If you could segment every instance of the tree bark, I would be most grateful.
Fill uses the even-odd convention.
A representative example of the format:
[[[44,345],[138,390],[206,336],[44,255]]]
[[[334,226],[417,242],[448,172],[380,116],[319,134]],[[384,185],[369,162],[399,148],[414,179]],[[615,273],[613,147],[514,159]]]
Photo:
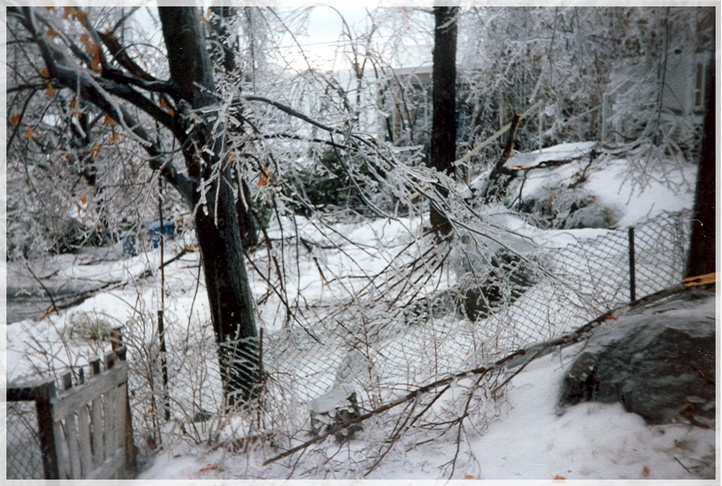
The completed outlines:
[[[715,60],[712,59],[707,69],[706,112],[704,120],[703,135],[697,181],[694,216],[692,222],[692,229],[686,277],[691,277],[705,275],[716,271],[716,213],[715,209],[716,195],[715,189],[716,181],[716,139],[717,129],[716,125],[715,66]]]
[[[435,22],[432,77],[433,91],[432,96],[433,110],[430,158],[430,165],[438,171],[450,175],[454,173],[453,163],[456,158],[456,61],[457,27],[456,18],[458,11],[458,7],[434,7]],[[451,225],[446,214],[432,201],[430,211],[430,220],[432,228],[440,235],[447,235],[451,230]],[[449,195],[446,188],[437,185],[437,191],[443,199]]]
[[[246,401],[253,397],[258,379],[258,344],[253,301],[245,265],[241,235],[234,197],[230,184],[232,174],[225,152],[225,145],[221,135],[223,126],[213,131],[213,122],[205,119],[199,110],[191,117],[189,111],[212,106],[215,100],[211,93],[215,87],[197,8],[162,7],[158,9],[167,50],[173,94],[179,110],[175,117],[175,134],[188,133],[187,138],[181,141],[188,174],[200,182],[193,198],[194,221],[196,226],[211,313],[219,355],[219,365],[228,404]],[[200,191],[205,192],[202,200]]]

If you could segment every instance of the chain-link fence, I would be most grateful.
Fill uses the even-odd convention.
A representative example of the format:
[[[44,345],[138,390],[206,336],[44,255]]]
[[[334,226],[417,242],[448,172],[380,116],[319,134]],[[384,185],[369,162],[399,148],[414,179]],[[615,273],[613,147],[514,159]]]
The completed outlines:
[[[8,401],[7,406],[6,451],[7,479],[43,479],[43,468],[41,447],[39,438],[35,402],[23,400],[21,401]]]
[[[632,284],[639,299],[683,280],[689,236],[690,213],[667,213],[634,229],[634,283],[630,278],[630,233],[627,229],[599,230],[595,238],[579,238],[559,249],[534,251],[520,259],[508,259],[498,264],[479,287],[479,282],[418,295],[391,306],[365,301],[345,305],[342,312],[331,312],[308,327],[294,326],[262,336],[260,349],[265,380],[264,402],[267,421],[232,420],[223,413],[224,394],[212,326],[188,326],[185,332],[167,333],[168,353],[166,363],[161,362],[154,319],[140,317],[123,339],[130,351],[129,385],[136,443],[143,448],[155,449],[170,434],[177,434],[197,443],[211,440],[233,440],[281,427],[291,434],[306,426],[313,400],[335,389],[356,389],[360,406],[368,411],[436,379],[483,365],[517,349],[560,336],[630,300]],[[13,402],[8,408],[8,478],[34,478],[43,475],[33,402]]]
[[[596,238],[580,240],[563,248],[531,257],[538,265],[532,272],[536,283],[514,294],[513,289],[490,312],[488,317],[474,321],[460,318],[458,301],[469,295],[456,295],[457,309],[443,303],[450,295],[441,293],[428,299],[439,303],[440,312],[429,311],[424,319],[409,322],[401,313],[370,317],[361,311],[348,322],[322,322],[313,328],[314,337],[299,329],[270,336],[264,341],[264,366],[283,386],[294,390],[302,401],[312,399],[345,382],[351,381],[363,384],[386,400],[414,388],[440,375],[458,372],[488,361],[500,354],[559,336],[628,301],[630,294],[630,243],[628,230],[606,231]],[[689,215],[678,213],[663,215],[635,229],[634,236],[636,252],[636,296],[642,297],[682,281],[686,260],[686,250],[689,237]]]
[[[262,344],[263,366],[273,406],[285,411],[293,410],[302,422],[312,401],[333,389],[350,384],[357,390],[362,407],[370,409],[439,377],[476,367],[511,351],[557,337],[630,300],[630,233],[627,229],[603,230],[594,238],[580,238],[561,248],[534,252],[497,275],[499,281],[507,280],[507,288],[495,287],[496,301],[489,300],[475,320],[469,318],[464,303],[474,296],[473,291],[456,288],[437,292],[393,309],[367,303],[346,306],[345,311],[317,321],[309,329],[296,326],[263,336]],[[169,343],[169,349],[184,349],[185,353],[175,353],[169,363],[168,402],[175,418],[192,425],[184,428],[187,435],[202,437],[209,418],[222,406],[223,394],[212,331],[195,329],[194,333],[178,337],[178,342]],[[634,229],[636,296],[642,297],[682,281],[689,236],[689,213],[667,213]],[[152,421],[147,411],[159,405],[138,406],[149,427]],[[160,378],[155,378],[155,390],[161,390]]]

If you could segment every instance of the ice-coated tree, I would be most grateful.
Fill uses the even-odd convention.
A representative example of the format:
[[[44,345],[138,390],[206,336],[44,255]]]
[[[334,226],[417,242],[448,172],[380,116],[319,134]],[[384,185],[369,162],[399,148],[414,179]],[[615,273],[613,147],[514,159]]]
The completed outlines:
[[[109,23],[101,10],[86,11],[71,7],[42,9],[13,7],[8,9],[9,29],[23,46],[21,58],[32,65],[27,81],[56,91],[67,90],[85,103],[91,104],[146,151],[146,163],[176,189],[192,212],[201,252],[211,316],[218,348],[218,357],[226,397],[229,402],[243,402],[252,399],[258,378],[258,344],[253,301],[246,271],[228,147],[225,138],[225,118],[218,116],[219,101],[199,9],[162,7],[157,10],[162,30],[166,66],[156,72],[148,72],[124,42],[123,19]],[[178,169],[153,133],[157,125],[173,137],[181,149],[184,167]]]

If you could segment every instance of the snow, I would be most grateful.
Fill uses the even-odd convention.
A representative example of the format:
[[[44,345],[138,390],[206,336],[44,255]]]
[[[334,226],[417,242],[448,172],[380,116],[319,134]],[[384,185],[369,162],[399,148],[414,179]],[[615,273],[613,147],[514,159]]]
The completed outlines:
[[[567,160],[584,157],[588,157],[593,148],[599,144],[596,142],[577,142],[575,143],[565,143],[542,149],[526,153],[520,153],[513,156],[505,163],[505,167],[516,167],[520,166],[527,167],[535,167],[545,162]]]
[[[621,404],[580,403],[559,414],[556,394],[565,370],[584,345],[579,344],[534,361],[515,377],[507,393],[505,412],[482,433],[471,438],[468,447],[474,454],[474,460],[457,465],[457,478],[490,479],[600,479],[611,480],[634,479],[694,479],[686,469],[694,468],[699,461],[710,461],[710,454],[714,456],[716,431],[681,425],[648,426],[640,416],[626,412]],[[396,459],[390,459],[366,479],[406,480],[413,479],[428,480],[439,479],[444,463],[454,455],[455,443],[450,438],[416,446]],[[226,478],[233,477],[233,461],[221,453],[199,450],[190,458],[184,454],[174,458],[171,452],[161,454],[151,467],[139,479],[167,479]],[[704,316],[714,311],[714,302],[708,303],[698,312]],[[364,434],[359,434],[357,448],[364,449]]]
[[[648,426],[638,415],[627,413],[620,404],[581,403],[560,413],[556,396],[565,370],[583,346],[583,342],[532,361],[504,388],[503,397],[493,406],[487,404],[472,412],[476,427],[468,426],[453,478],[522,480],[585,479],[695,479],[693,472],[700,463],[714,463],[717,432],[683,425]],[[59,271],[58,281],[101,283],[111,277],[131,284],[96,295],[72,309],[48,315],[40,322],[26,320],[6,327],[8,381],[32,378],[35,370],[52,361],[53,368],[77,364],[98,352],[101,345],[74,341],[71,353],[63,346],[64,330],[84,315],[98,316],[118,325],[153,316],[159,300],[157,274],[145,281],[138,278],[147,268],[157,268],[160,260],[157,249],[133,258],[109,258],[100,261],[63,255],[53,260],[42,274]],[[303,298],[307,306],[315,302],[332,303],[344,294],[343,287],[361,285],[350,278],[335,282],[322,282],[313,255],[328,275],[372,275],[391,264],[403,267],[407,261],[390,257],[421,234],[423,222],[412,218],[358,222],[324,222],[295,216],[268,230],[273,239],[297,234],[313,244],[336,244],[343,252],[314,249],[299,262],[295,278],[288,278],[288,298]],[[629,163],[618,157],[590,166],[584,190],[600,204],[614,210],[618,228],[636,225],[664,212],[692,208],[693,194],[684,181],[694,180],[694,166],[685,166],[669,173],[668,181],[642,184],[629,175]],[[201,480],[310,478],[293,476],[294,458],[261,467],[261,463],[279,451],[266,447],[238,453],[177,440],[169,442],[144,468],[138,479]],[[446,477],[450,470],[445,464],[456,454],[457,444],[454,433],[441,437],[422,430],[404,438],[366,479],[433,480]],[[198,254],[189,254],[166,268],[167,316],[188,330],[170,339],[196,339],[187,346],[202,348],[210,333],[202,280],[197,290]],[[365,472],[357,459],[382,444],[394,421],[368,421],[352,441],[340,448],[331,438],[315,446],[303,460],[309,471],[324,456],[329,468],[318,478],[357,478]],[[499,205],[483,214],[489,224],[505,234],[504,243],[523,253],[537,247],[556,248],[609,233],[610,229],[540,230]],[[597,144],[588,142],[553,147],[512,160],[534,166],[546,161],[575,158],[567,165],[530,171],[524,187],[524,198],[552,189],[573,177],[588,164],[588,152]],[[456,323],[451,315],[439,320],[435,338],[447,333],[434,352],[455,348],[452,339],[461,337],[468,322]],[[272,295],[258,311],[268,333],[285,328],[276,318],[279,300]],[[344,399],[351,386],[339,382],[340,387],[310,404],[310,408],[325,411]],[[464,399],[463,379],[449,394],[432,408],[441,415]],[[716,301],[707,301],[692,309],[681,309],[676,312],[715,316]],[[269,284],[251,272],[256,296],[269,289]],[[344,363],[354,356],[340,352],[327,358]],[[166,259],[182,247],[181,241],[166,248]],[[550,313],[561,312],[550,299],[547,306]],[[388,339],[381,351],[388,352],[395,344]],[[294,362],[299,369],[314,363]],[[407,379],[413,380],[415,371],[409,370]],[[328,371],[329,379],[342,379]],[[451,356],[461,362],[465,356]],[[521,297],[530,300],[532,292]],[[29,347],[43,352],[28,352]]]

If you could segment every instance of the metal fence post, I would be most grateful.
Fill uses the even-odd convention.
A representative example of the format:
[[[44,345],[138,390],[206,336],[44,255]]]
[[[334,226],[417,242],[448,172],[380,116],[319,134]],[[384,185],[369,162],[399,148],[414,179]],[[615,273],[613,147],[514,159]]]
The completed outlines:
[[[635,246],[634,227],[630,227],[628,230],[629,238],[629,268],[630,290],[630,301],[632,302],[636,301],[636,291],[635,250]]]

